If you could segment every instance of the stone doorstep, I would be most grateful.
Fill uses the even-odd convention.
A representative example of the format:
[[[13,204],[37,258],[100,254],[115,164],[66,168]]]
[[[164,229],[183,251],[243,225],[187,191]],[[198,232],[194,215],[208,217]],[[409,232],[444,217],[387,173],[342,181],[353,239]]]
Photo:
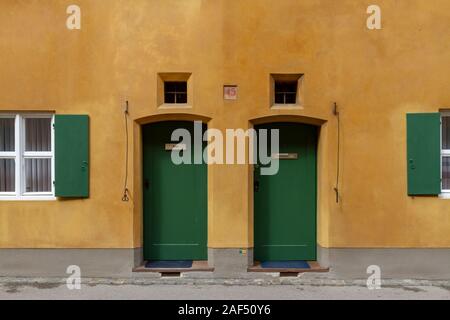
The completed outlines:
[[[192,268],[146,268],[145,265],[146,262],[144,260],[144,264],[138,267],[133,268],[132,272],[135,273],[147,272],[160,273],[163,275],[171,276],[171,275],[175,276],[187,272],[213,272],[214,268],[209,266],[207,261],[193,261]]]
[[[158,273],[162,276],[181,276],[182,273],[195,272],[214,272],[214,268],[209,266],[207,261],[193,261],[192,268],[145,268],[145,261],[143,265],[142,265],[133,269],[132,272],[136,274],[143,273]],[[308,261],[310,268],[262,268],[259,262],[255,262],[255,265],[247,268],[247,272],[273,273],[277,273],[281,276],[295,276],[300,273],[313,272],[328,272],[330,268],[325,268],[320,266],[316,261]]]
[[[280,276],[287,275],[292,275],[300,273],[311,272],[329,272],[329,268],[327,268],[321,267],[317,261],[307,261],[308,265],[309,263],[310,268],[262,268],[259,262],[255,262],[255,265],[247,269],[248,272],[257,272],[274,273],[272,272],[280,273]]]

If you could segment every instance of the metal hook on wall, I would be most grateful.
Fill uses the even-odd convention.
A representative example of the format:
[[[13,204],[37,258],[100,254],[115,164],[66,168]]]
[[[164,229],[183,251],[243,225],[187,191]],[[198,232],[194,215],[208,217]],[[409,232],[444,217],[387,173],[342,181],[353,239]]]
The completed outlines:
[[[127,99],[125,106],[124,112],[125,128],[126,147],[125,154],[126,154],[125,161],[125,175],[123,192],[122,201],[126,202],[129,201],[129,190],[127,186],[128,180],[128,148],[129,150],[128,143],[128,118],[129,112],[128,113],[129,104],[128,106],[128,101]]]
[[[337,160],[336,179],[336,183],[334,189],[336,196],[336,203],[339,203],[339,185],[340,165],[340,120],[338,108],[336,101],[334,104],[333,114],[337,117]]]

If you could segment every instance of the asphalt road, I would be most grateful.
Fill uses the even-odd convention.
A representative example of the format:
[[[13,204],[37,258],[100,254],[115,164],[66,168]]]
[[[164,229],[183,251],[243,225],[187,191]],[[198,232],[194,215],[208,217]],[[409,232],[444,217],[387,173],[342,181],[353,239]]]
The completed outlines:
[[[26,284],[0,283],[0,299],[87,299],[91,300],[96,299],[173,299],[177,300],[192,299],[196,300],[219,299],[235,299],[239,300],[254,299],[281,299],[286,300],[309,299],[445,299],[450,300],[450,286],[401,286],[397,285],[385,286],[380,289],[370,290],[361,285],[340,286],[320,285],[216,285],[174,285],[168,284],[134,285],[126,284],[122,285],[112,284],[82,284],[80,289],[69,290],[65,284]]]

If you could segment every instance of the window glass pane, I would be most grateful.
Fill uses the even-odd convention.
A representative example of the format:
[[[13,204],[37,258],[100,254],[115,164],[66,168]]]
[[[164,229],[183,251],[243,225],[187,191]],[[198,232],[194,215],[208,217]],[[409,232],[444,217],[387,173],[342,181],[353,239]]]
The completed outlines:
[[[181,81],[166,81],[165,83],[164,81],[165,91],[166,92],[182,92],[186,93],[187,91],[187,82]]]
[[[187,82],[177,82],[175,83],[176,87],[176,91],[179,92],[187,93]]]
[[[25,161],[25,192],[51,192],[51,159],[28,159],[28,157]]]
[[[25,121],[25,151],[51,151],[51,118],[26,118]]]
[[[177,93],[176,96],[176,103],[187,103],[187,95],[184,93]]]
[[[5,152],[11,151],[15,151],[15,119],[13,118],[0,118],[0,152],[4,151]]]
[[[164,83],[164,89],[166,93],[168,92],[172,92],[172,93],[176,91],[176,84],[175,82],[171,82],[167,81],[165,82]]]
[[[15,190],[15,160],[13,159],[0,159],[0,192],[14,192]]]
[[[445,190],[450,190],[450,157],[443,157],[442,160],[442,189]]]
[[[296,81],[275,81],[275,103],[278,104],[295,104],[296,102],[297,88],[298,82]]]
[[[175,103],[175,94],[173,93],[166,93],[165,96],[165,103]]]
[[[285,103],[288,104],[295,104],[296,102],[296,94],[294,93],[286,93]]]
[[[450,149],[450,117],[442,117],[442,148],[445,149]]]
[[[187,103],[187,82],[183,81],[165,81],[164,84],[165,103]]]
[[[276,95],[275,93],[275,103],[278,104],[284,104],[284,94],[277,93]]]
[[[276,81],[275,84],[275,91],[278,92],[296,92],[297,90],[297,81]]]

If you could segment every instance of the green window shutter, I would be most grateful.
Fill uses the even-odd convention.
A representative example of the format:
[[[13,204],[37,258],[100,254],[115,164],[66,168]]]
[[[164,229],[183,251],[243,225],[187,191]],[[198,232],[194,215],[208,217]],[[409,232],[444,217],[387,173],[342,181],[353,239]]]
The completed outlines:
[[[86,115],[55,115],[55,195],[58,197],[89,197],[89,117]]]
[[[407,162],[408,184],[408,195],[438,195],[441,189],[440,172],[440,113],[416,113],[414,114],[407,114]]]

